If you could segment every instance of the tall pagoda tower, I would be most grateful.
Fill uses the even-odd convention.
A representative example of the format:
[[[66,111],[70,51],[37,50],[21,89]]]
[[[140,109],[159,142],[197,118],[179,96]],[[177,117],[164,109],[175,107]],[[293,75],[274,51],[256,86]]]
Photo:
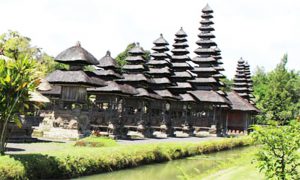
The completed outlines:
[[[132,96],[138,94],[137,90],[133,87],[129,85],[125,84],[120,84],[114,81],[123,78],[123,77],[115,59],[111,57],[110,51],[107,51],[106,55],[99,60],[99,64],[96,66],[96,70],[89,73],[100,79],[105,80],[107,86],[101,87],[93,87],[87,89],[89,94],[95,96],[93,111],[93,116],[91,116],[90,121],[92,130],[96,131],[102,135],[106,135],[111,137],[116,138],[120,137],[122,129],[122,122],[121,118],[123,114],[123,102],[128,96]]]
[[[133,86],[138,92],[138,94],[132,97],[127,98],[124,102],[125,113],[123,117],[124,128],[126,129],[128,136],[133,137],[139,137],[143,138],[146,134],[148,137],[150,133],[148,128],[149,124],[149,118],[148,114],[149,108],[149,101],[156,99],[161,99],[161,97],[151,91],[149,83],[151,81],[146,73],[149,70],[145,63],[146,61],[144,58],[145,52],[142,47],[141,48],[138,42],[135,47],[128,51],[129,55],[126,59],[127,64],[123,68],[123,77],[125,78],[117,80],[117,81],[123,84],[127,84]]]
[[[246,74],[245,73],[245,62],[241,57],[238,61],[236,72],[234,79],[233,88],[232,88],[239,96],[248,101],[249,97],[248,83]]]
[[[194,78],[196,74],[192,73],[191,70],[193,68],[189,63],[191,60],[189,56],[188,57],[189,52],[187,49],[189,46],[187,42],[187,35],[181,26],[179,31],[175,35],[175,40],[174,38],[175,43],[173,45],[171,60],[172,66],[174,73],[171,77],[171,80],[173,83],[169,88],[172,93],[177,96],[181,96],[181,100],[174,106],[178,108],[171,108],[178,112],[182,112],[180,116],[173,120],[174,133],[176,137],[177,136],[184,137],[189,136],[190,132],[191,110],[191,104],[194,104],[195,102],[194,98],[187,92],[192,90],[192,85],[186,80],[190,80]]]
[[[153,42],[154,46],[152,49],[154,51],[151,55],[152,59],[147,62],[148,67],[149,69],[147,73],[151,79],[151,89],[157,94],[163,98],[163,101],[159,104],[154,104],[152,107],[154,108],[160,106],[160,110],[162,115],[162,118],[160,124],[153,124],[152,127],[159,125],[159,127],[154,129],[154,136],[167,137],[167,135],[172,133],[171,130],[171,126],[170,115],[169,117],[171,106],[170,101],[178,100],[178,98],[171,93],[167,88],[172,84],[171,79],[173,72],[171,68],[171,64],[169,58],[171,57],[166,53],[169,49],[167,46],[170,44],[165,40],[162,34],[160,34],[160,37]]]
[[[219,72],[225,69],[218,65],[222,64],[220,51],[217,47],[217,45],[212,39],[216,37],[211,33],[215,29],[211,26],[214,24],[211,19],[213,18],[213,10],[207,4],[202,10],[203,14],[201,15],[202,19],[200,23],[201,25],[199,29],[201,33],[197,36],[200,38],[196,43],[199,47],[194,51],[197,55],[197,56],[191,60],[198,65],[191,71],[195,73],[199,76],[196,79],[191,81],[198,90],[212,90],[220,93],[220,88],[225,85],[221,82],[220,83],[220,78],[225,77]],[[224,94],[223,92],[219,94]]]
[[[189,52],[186,47],[189,47],[187,43],[187,35],[184,31],[183,28],[179,28],[181,29],[175,34],[175,42],[173,45],[174,48],[170,51],[174,54],[171,57],[172,68],[173,68],[174,73],[171,77],[171,81],[175,83],[169,88],[171,92],[178,96],[178,95],[186,93],[188,90],[192,90],[192,86],[191,85],[187,80],[191,80],[196,75],[189,70],[193,69],[193,68],[189,63],[188,65],[187,61],[191,61],[190,57],[188,56]]]
[[[249,96],[248,94],[249,98],[248,101],[253,105],[255,105],[254,97],[252,93],[253,91],[253,84],[252,84],[253,82],[251,78],[250,66],[247,61],[245,61],[244,66],[245,77],[247,81],[248,92]]]
[[[216,43],[213,40],[215,37],[212,32],[214,31],[212,17],[213,19],[213,11],[208,4],[202,10],[202,19],[200,22],[201,26],[199,28],[201,34],[198,34],[199,40],[195,43],[199,46],[194,52],[198,55],[192,59],[192,63],[196,64],[192,70],[193,73],[197,74],[196,78],[187,82],[191,82],[194,89],[189,93],[195,97],[199,102],[200,100],[199,108],[202,113],[201,117],[199,117],[194,121],[196,127],[203,126],[210,127],[215,124],[217,129],[218,134],[224,129],[226,116],[227,115],[222,112],[224,108],[227,108],[230,103],[226,97],[226,94],[220,89],[225,85],[219,80],[224,77],[220,72],[224,70],[220,65],[222,64],[221,59],[221,52],[218,48]],[[194,133],[197,134],[197,127]]]

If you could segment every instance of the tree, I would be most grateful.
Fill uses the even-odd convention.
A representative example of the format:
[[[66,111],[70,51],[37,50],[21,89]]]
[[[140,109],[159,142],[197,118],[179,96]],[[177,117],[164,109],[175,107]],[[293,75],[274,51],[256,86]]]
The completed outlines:
[[[115,58],[119,66],[120,67],[122,68],[126,63],[126,59],[128,56],[128,51],[135,47],[137,45],[134,43],[130,43],[123,52],[119,53],[117,57]],[[150,51],[146,50],[145,53],[144,57],[146,61],[150,60]]]
[[[25,110],[29,108],[29,91],[33,91],[39,83],[38,74],[36,70],[36,61],[25,59],[18,60],[12,60],[6,61],[0,60],[0,155],[4,154],[6,143],[8,136],[8,124],[12,122],[15,123],[18,127],[22,126],[20,119],[19,120],[20,115],[25,114]]]
[[[279,179],[283,180],[288,179],[299,179],[300,177],[299,173],[297,168],[300,166],[299,156],[297,151],[300,147],[300,133],[299,135],[300,127],[300,123],[296,121],[291,121],[290,125],[284,126],[277,126],[278,122],[272,122],[269,126],[265,127],[259,126],[254,126],[254,132],[252,135],[257,142],[262,145],[262,146],[256,156],[257,161],[259,170],[264,172],[268,179]]]
[[[18,32],[9,30],[7,33],[3,33],[0,37],[0,49],[2,49],[5,56],[15,60],[23,59],[26,57],[29,59],[35,60],[38,62],[37,65],[38,70],[39,70],[45,74],[49,73],[61,67],[60,63],[55,62],[53,57],[49,56],[47,53],[43,52],[41,48],[37,47],[31,45],[31,39],[27,37],[22,35]]]
[[[221,83],[222,82],[226,85],[220,89],[223,91],[226,92],[230,92],[232,88],[233,84],[233,80],[232,79],[228,79],[226,76],[225,78],[221,79]]]
[[[284,55],[281,61],[274,70],[266,74],[262,68],[258,68],[255,73],[253,77],[254,93],[257,102],[257,106],[263,113],[258,117],[261,123],[265,120],[276,120],[283,124],[287,124],[292,119],[296,119],[297,116],[299,116],[300,94],[300,77],[299,72],[289,71],[286,67],[288,60],[287,55]]]

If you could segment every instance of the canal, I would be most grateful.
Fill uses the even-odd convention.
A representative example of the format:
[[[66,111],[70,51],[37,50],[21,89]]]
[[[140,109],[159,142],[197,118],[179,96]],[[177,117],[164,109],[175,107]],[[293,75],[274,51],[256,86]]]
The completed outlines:
[[[85,180],[161,180],[173,180],[180,179],[184,172],[189,175],[207,175],[220,167],[220,165],[225,165],[242,158],[242,157],[256,149],[254,147],[245,147],[236,149],[219,152],[205,155],[196,156],[178,160],[175,160],[163,163],[147,165],[129,169],[121,170],[113,172],[83,177],[78,179]]]

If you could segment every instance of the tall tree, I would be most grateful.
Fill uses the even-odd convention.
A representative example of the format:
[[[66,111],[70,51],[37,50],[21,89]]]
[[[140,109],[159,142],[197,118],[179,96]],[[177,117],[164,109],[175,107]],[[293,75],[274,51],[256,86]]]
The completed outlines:
[[[22,35],[18,32],[9,30],[9,31],[0,35],[0,49],[2,50],[4,55],[10,58],[15,60],[24,59],[25,57],[29,59],[35,60],[38,62],[37,67],[37,68],[45,74],[46,74],[55,70],[61,67],[61,65],[55,62],[53,58],[54,57],[49,56],[47,53],[43,52],[41,48],[34,46],[31,45],[31,39],[28,37]]]
[[[284,55],[281,61],[274,70],[266,74],[263,69],[259,68],[253,77],[254,85],[254,93],[257,99],[257,105],[259,109],[261,109],[262,113],[259,117],[260,121],[267,120],[277,120],[283,124],[287,124],[289,120],[294,119],[299,116],[300,98],[300,77],[299,73],[292,70],[288,70],[286,67],[288,60],[288,56]]]

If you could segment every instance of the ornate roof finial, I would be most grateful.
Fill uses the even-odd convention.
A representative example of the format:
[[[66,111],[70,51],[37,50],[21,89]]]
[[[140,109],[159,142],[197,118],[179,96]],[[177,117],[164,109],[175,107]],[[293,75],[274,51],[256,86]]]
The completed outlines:
[[[81,45],[80,41],[77,41],[76,44],[77,47],[81,47]]]
[[[140,43],[138,42],[136,42],[136,47],[140,47]]]
[[[164,34],[160,33],[160,36],[163,37],[163,35]]]
[[[110,58],[111,54],[109,50],[106,52],[106,56],[109,56]]]

